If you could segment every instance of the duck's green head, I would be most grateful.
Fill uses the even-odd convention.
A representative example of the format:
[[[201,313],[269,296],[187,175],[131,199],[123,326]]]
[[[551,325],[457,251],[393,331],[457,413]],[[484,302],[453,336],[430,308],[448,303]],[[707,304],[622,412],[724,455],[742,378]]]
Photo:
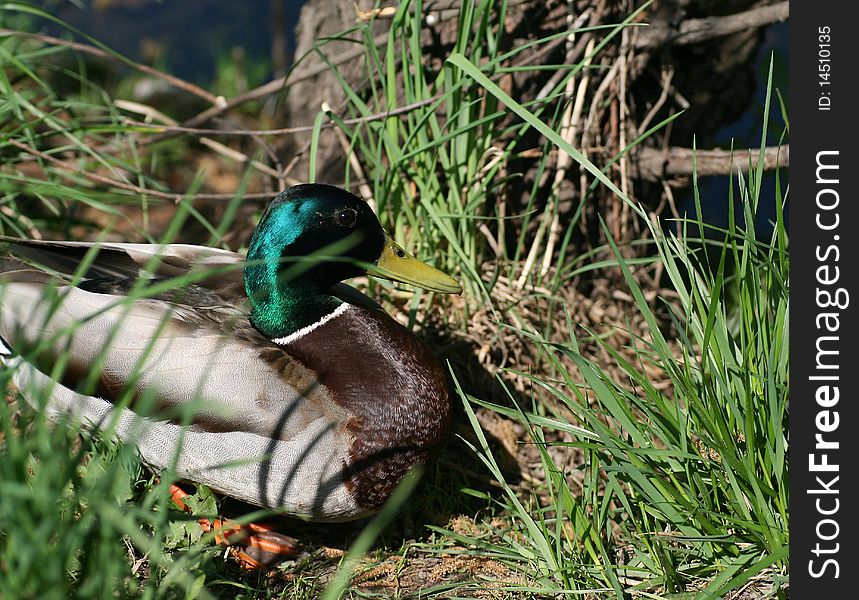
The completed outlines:
[[[460,293],[462,288],[453,278],[413,257],[392,240],[382,228],[375,215],[365,202],[345,190],[325,184],[304,184],[291,187],[274,198],[260,221],[250,241],[244,273],[245,288],[252,305],[251,321],[262,333],[273,338],[283,337],[317,321],[336,308],[340,301],[328,293],[337,282],[366,273],[444,293]]]

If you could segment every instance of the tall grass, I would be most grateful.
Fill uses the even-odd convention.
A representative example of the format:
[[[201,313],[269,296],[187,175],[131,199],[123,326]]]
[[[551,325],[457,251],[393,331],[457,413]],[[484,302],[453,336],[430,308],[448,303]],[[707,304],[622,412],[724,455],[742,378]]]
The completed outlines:
[[[475,448],[495,479],[504,479],[474,416],[473,405],[488,406],[518,420],[527,428],[542,457],[547,504],[524,503],[505,482],[506,501],[514,531],[501,533],[504,543],[488,547],[478,539],[461,539],[480,552],[488,551],[527,572],[534,573],[546,590],[577,589],[626,597],[637,594],[690,592],[689,598],[718,598],[761,577],[770,593],[784,598],[788,565],[788,504],[787,436],[789,254],[783,210],[788,196],[776,174],[776,198],[761,199],[762,160],[759,156],[748,181],[739,173],[730,184],[740,190],[738,202],[730,195],[730,225],[722,230],[693,217],[666,229],[657,221],[646,222],[673,294],[662,301],[670,316],[669,327],[658,317],[612,238],[609,243],[636,307],[649,326],[649,335],[632,338],[632,358],[584,326],[566,343],[551,343],[537,332],[521,331],[540,347],[564,377],[560,383],[531,376],[533,386],[547,390],[558,403],[540,407],[555,414],[551,420],[525,409],[511,410],[460,393],[480,443]],[[546,450],[554,445],[580,448],[584,455],[581,489]],[[762,202],[774,202],[776,219],[770,240],[758,240],[754,228],[756,213]],[[596,343],[612,358],[614,377],[578,351],[583,340]],[[671,386],[654,386],[651,365],[663,371]],[[587,431],[575,431],[566,424],[570,417]],[[740,205],[743,218],[735,218],[733,204]],[[696,179],[693,189],[700,214]]]
[[[497,85],[501,78],[529,70],[536,71],[548,65],[518,66],[516,60],[566,35],[592,33],[600,37],[588,60],[610,42],[647,7],[647,3],[617,25],[579,28],[538,39],[508,50],[503,30],[508,8],[505,1],[489,0],[461,4],[456,23],[455,40],[446,60],[436,65],[428,64],[421,42],[425,13],[422,0],[401,3],[389,24],[387,41],[381,48],[374,43],[372,23],[356,27],[364,41],[367,93],[354,89],[334,63],[329,61],[347,98],[346,109],[355,119],[407,108],[406,114],[351,124],[329,112],[318,117],[335,119],[349,141],[349,150],[359,158],[383,222],[400,239],[439,259],[441,268],[462,273],[467,294],[492,305],[492,296],[481,269],[490,260],[512,277],[526,257],[521,252],[536,240],[528,239],[530,222],[538,211],[551,211],[557,202],[555,189],[547,199],[539,188],[539,176],[534,178],[529,202],[518,215],[508,213],[515,203],[505,200],[506,188],[523,174],[509,172],[508,165],[524,151],[533,151],[525,134],[532,129],[549,139],[538,147],[542,154],[533,167],[539,174],[550,168],[550,149],[553,144],[572,156],[582,167],[623,199],[624,195],[602,171],[559,135],[561,115],[572,100],[564,92],[569,81],[580,74],[586,62],[551,66],[564,74],[540,99],[521,103],[511,98]],[[561,285],[560,271],[554,269],[548,278],[537,270],[531,282],[537,285]],[[505,238],[505,225],[515,219],[515,245]],[[563,231],[558,254],[564,254],[572,232]],[[324,57],[332,40],[321,40],[315,50]],[[347,161],[347,181],[355,175]],[[579,211],[591,199],[579,198]]]
[[[531,127],[631,206],[649,234],[654,257],[645,261],[626,259],[605,228],[614,267],[619,270],[651,335],[632,337],[631,353],[612,347],[603,336],[582,326],[566,344],[551,343],[545,331],[520,330],[553,366],[561,381],[519,373],[556,401],[510,410],[513,399],[479,399],[460,392],[479,443],[474,447],[496,480],[505,480],[473,413],[472,404],[493,409],[524,424],[540,452],[548,504],[522,498],[507,484],[501,505],[512,514],[513,530],[497,532],[502,542],[490,544],[445,530],[444,534],[472,546],[479,554],[503,559],[534,578],[546,590],[586,590],[623,596],[638,593],[691,591],[701,597],[719,597],[765,572],[777,594],[787,571],[787,386],[788,246],[783,210],[787,195],[778,184],[775,198],[761,199],[763,156],[752,165],[750,180],[732,175],[729,226],[720,230],[696,218],[664,226],[623,195],[601,171],[558,134],[563,85],[582,68],[575,64],[545,99],[524,104],[508,96],[495,81],[508,70],[503,63],[521,49],[504,53],[489,21],[503,22],[506,4],[486,1],[462,5],[455,44],[441,70],[427,69],[417,41],[422,3],[403,3],[393,20],[383,54],[370,41],[369,26],[365,31],[371,95],[362,98],[343,81],[349,105],[357,116],[414,105],[408,117],[344,127],[372,182],[380,211],[393,225],[462,273],[469,293],[492,305],[491,285],[479,267],[490,258],[512,273],[522,267],[523,254],[493,256],[478,225],[488,222],[501,232],[507,215],[494,200],[509,181],[501,177],[504,164],[520,150],[521,133]],[[647,301],[633,270],[654,260],[662,263],[671,295],[657,307]],[[585,456],[581,490],[552,458],[552,445],[578,447]],[[771,240],[757,240],[753,224],[761,201],[776,204],[776,219]],[[535,274],[530,282],[558,288],[577,267],[573,259],[558,263],[545,282]],[[597,344],[614,363],[610,372],[624,375],[619,381],[579,351],[582,343]],[[515,311],[499,316],[498,328],[515,328]],[[654,385],[652,372],[662,372],[670,385]],[[768,123],[771,72],[763,124]],[[617,34],[621,26],[605,31],[605,39]],[[701,215],[696,178],[692,189]],[[544,157],[536,170],[551,168]]]
[[[69,350],[54,351],[66,347],[76,328],[69,327],[15,348],[17,355],[0,360],[0,386],[5,400],[0,404],[0,532],[0,598],[89,598],[114,596],[147,597],[170,594],[186,597],[213,597],[203,586],[207,573],[214,574],[213,560],[220,551],[211,545],[214,535],[203,536],[194,518],[169,509],[168,485],[176,479],[169,469],[156,477],[145,473],[135,448],[115,441],[116,419],[104,425],[98,435],[76,417],[68,414],[52,424],[46,411],[52,389],[27,378],[12,379],[23,363],[38,365],[55,380],[61,380],[70,362]],[[151,283],[141,279],[115,308],[172,289],[183,289],[193,281],[193,275]],[[204,489],[190,501],[199,516],[218,514],[214,498]],[[182,205],[159,242],[172,243],[187,218]],[[50,304],[46,320],[65,298],[49,285],[44,291],[44,302]],[[137,412],[148,413],[156,400],[152,394],[145,393],[135,399]],[[95,369],[76,392],[93,394],[99,374]],[[87,253],[72,280],[82,277],[97,253]],[[133,400],[131,387],[118,396],[115,404],[126,409]],[[93,362],[99,365],[110,351],[113,331]],[[181,418],[189,420],[195,407],[185,407]],[[144,359],[135,368],[143,368]]]
[[[474,306],[495,306],[493,288],[501,272],[511,280],[521,272],[536,220],[556,210],[556,189],[543,196],[536,177],[524,212],[512,215],[503,195],[516,174],[507,168],[525,149],[526,133],[540,133],[537,175],[550,169],[550,149],[568,153],[592,179],[626,200],[651,236],[652,261],[662,263],[670,293],[654,306],[634,275],[643,260],[626,258],[614,241],[584,258],[569,256],[575,223],[568,223],[547,274],[535,269],[527,281],[547,288],[550,301],[588,258],[607,251],[611,259],[584,268],[615,268],[649,330],[625,348],[614,348],[601,333],[572,323],[571,311],[565,316],[573,335],[563,343],[552,341],[551,330],[521,326],[514,307],[495,312],[497,330],[516,331],[553,370],[554,378],[512,368],[509,374],[530,379],[536,393],[530,406],[513,396],[476,398],[457,388],[475,435],[471,447],[503,490],[501,496],[485,496],[506,520],[504,528],[488,524],[489,535],[471,537],[441,528],[437,547],[493,559],[521,572],[530,585],[508,590],[513,594],[573,592],[595,596],[720,597],[761,576],[778,592],[787,572],[788,474],[786,468],[788,243],[782,210],[787,198],[780,181],[774,199],[762,199],[762,156],[748,178],[735,177],[728,205],[742,207],[723,230],[693,218],[668,225],[652,221],[591,162],[559,135],[567,82],[581,73],[585,63],[556,66],[566,71],[544,98],[524,103],[509,96],[497,82],[522,68],[511,64],[520,52],[554,41],[556,35],[507,51],[500,30],[508,11],[505,1],[463,2],[449,59],[432,68],[421,51],[422,2],[402,2],[390,23],[387,44],[377,47],[369,24],[357,26],[366,52],[368,90],[354,90],[331,63],[347,94],[346,116],[361,117],[408,107],[404,114],[355,123],[326,111],[316,120],[314,150],[325,118],[336,120],[363,168],[381,219],[398,239],[464,280],[467,302],[448,319],[452,327],[466,330]],[[216,555],[182,515],[167,509],[167,474],[158,485],[144,476],[133,449],[50,424],[25,402],[0,403],[0,596],[39,597],[270,595],[265,583],[225,572]],[[135,128],[125,126],[109,92],[92,81],[83,65],[56,60],[62,49],[8,37],[0,41],[0,109],[2,165],[0,169],[0,223],[3,233],[28,237],[48,230],[74,236],[93,212],[111,216],[138,237],[156,242],[148,214],[162,200],[99,184],[81,173],[96,171],[147,189],[166,190],[160,178],[187,149],[186,141],[144,151],[134,144]],[[521,423],[540,456],[539,487],[528,493],[508,484],[474,413],[480,406]],[[178,210],[209,232],[209,244],[222,245],[241,201],[240,190],[214,223],[191,201],[180,200]],[[356,540],[326,596],[342,597],[352,568],[393,514],[393,504]],[[777,208],[772,240],[757,240],[752,225],[761,202],[773,200]],[[63,170],[45,156],[23,153],[21,143],[51,156],[77,155],[81,172]],[[583,466],[570,473],[558,462],[558,449],[583,454]],[[592,29],[602,47],[638,16],[616,26]],[[597,345],[613,364],[597,364],[581,351],[585,344]],[[133,222],[124,210],[126,204],[142,208],[143,220]],[[74,92],[59,93],[56,78],[75,82]],[[0,385],[9,394],[10,369],[1,368]],[[416,294],[412,315],[430,304]],[[128,152],[104,152],[114,143],[128,144]],[[165,241],[179,234],[179,219],[166,232]],[[313,598],[322,592],[310,585],[299,592]],[[577,198],[576,216],[592,198]],[[328,40],[321,40],[317,49],[324,57]],[[200,510],[216,511],[209,498]],[[434,594],[454,593],[442,586]]]
[[[11,383],[17,359],[0,365],[0,521],[0,598],[212,597],[206,586],[219,571],[214,562],[221,550],[211,545],[211,536],[202,536],[195,519],[169,508],[169,473],[156,480],[142,469],[135,449],[112,440],[111,435],[96,436],[72,421],[53,424],[39,409],[47,404],[46,390],[19,390]],[[164,191],[165,158],[188,150],[185,141],[168,144],[145,158],[135,143],[135,128],[126,126],[111,94],[89,70],[93,64],[78,59],[66,49],[22,37],[0,37],[0,154],[0,232],[8,236],[66,238],[119,236],[168,243],[191,221],[210,232],[210,244],[221,245],[242,196],[224,203],[224,220],[213,226],[188,197],[166,205],[175,218],[157,234],[150,215],[165,210],[165,200],[130,191],[122,185]],[[29,5],[8,3],[0,7],[1,25],[25,32],[35,30],[36,19],[51,17]],[[207,496],[195,505],[201,514],[217,514],[213,498]],[[38,361],[39,350],[56,340],[45,339],[24,353],[24,360]],[[61,376],[67,357],[61,354],[50,367]],[[191,173],[188,196],[199,190],[202,180]],[[143,286],[135,291],[140,298],[155,292]],[[103,184],[109,178],[120,183],[116,186]],[[102,176],[102,182],[86,175]],[[177,288],[188,282],[174,281]]]

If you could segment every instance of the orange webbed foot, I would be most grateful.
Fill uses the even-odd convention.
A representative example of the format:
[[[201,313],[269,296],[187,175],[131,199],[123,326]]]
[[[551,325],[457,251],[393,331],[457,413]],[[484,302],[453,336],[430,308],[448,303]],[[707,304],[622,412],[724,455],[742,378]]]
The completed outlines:
[[[269,525],[256,523],[242,525],[228,520],[201,518],[197,520],[204,532],[214,532],[216,543],[229,547],[232,554],[244,568],[249,570],[270,568],[283,560],[297,556],[300,548],[296,540],[273,530]],[[172,501],[183,511],[191,513],[191,508],[183,501],[190,495],[175,484],[170,484],[170,493]]]

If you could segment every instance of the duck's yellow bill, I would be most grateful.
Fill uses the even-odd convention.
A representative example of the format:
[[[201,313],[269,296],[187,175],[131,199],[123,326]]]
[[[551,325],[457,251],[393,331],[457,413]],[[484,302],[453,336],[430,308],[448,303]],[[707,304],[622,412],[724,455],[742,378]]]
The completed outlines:
[[[393,239],[386,235],[385,245],[381,256],[377,262],[368,269],[368,274],[412,285],[435,292],[459,294],[462,292],[462,286],[454,279],[445,273],[419,260],[399,246]]]

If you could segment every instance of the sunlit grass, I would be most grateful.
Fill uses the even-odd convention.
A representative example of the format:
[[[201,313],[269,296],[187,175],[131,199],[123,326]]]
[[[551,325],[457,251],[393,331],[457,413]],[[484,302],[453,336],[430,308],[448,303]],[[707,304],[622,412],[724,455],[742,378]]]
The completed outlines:
[[[366,179],[383,225],[418,254],[463,279],[466,300],[445,312],[450,329],[466,331],[474,307],[490,306],[497,331],[512,330],[530,345],[553,376],[512,366],[500,376],[525,377],[535,390],[530,405],[521,405],[514,394],[475,398],[456,387],[475,435],[466,442],[501,488],[500,496],[475,491],[503,522],[478,523],[481,535],[469,536],[436,526],[424,550],[444,554],[465,553],[492,559],[520,573],[527,584],[508,587],[511,595],[571,591],[621,597],[683,593],[717,598],[765,572],[778,590],[787,573],[788,472],[786,468],[788,243],[782,209],[787,199],[784,182],[778,184],[773,239],[757,240],[752,227],[761,198],[763,161],[731,184],[742,212],[722,231],[695,219],[657,223],[627,199],[651,238],[635,245],[653,255],[629,258],[605,230],[609,244],[574,258],[570,253],[576,221],[561,232],[550,269],[525,272],[523,295],[538,287],[549,303],[562,304],[554,294],[588,270],[615,270],[649,331],[642,336],[629,327],[630,347],[615,348],[602,333],[571,323],[569,340],[552,341],[548,315],[544,328],[524,326],[515,306],[499,309],[492,290],[501,273],[511,282],[522,275],[532,236],[531,220],[548,216],[559,197],[551,195],[538,207],[536,182],[524,214],[510,214],[503,201],[504,187],[518,174],[507,171],[529,129],[543,134],[538,172],[551,169],[549,149],[568,152],[596,184],[622,195],[605,173],[558,135],[566,85],[584,66],[573,65],[541,101],[519,102],[497,86],[517,51],[505,52],[498,32],[507,12],[504,1],[462,2],[455,47],[438,68],[427,65],[420,46],[421,2],[401,2],[382,50],[373,41],[370,25],[357,25],[366,51],[368,90],[351,89],[343,78],[348,117],[361,117],[408,108],[404,114],[350,124],[331,113],[320,113],[315,139],[324,120],[334,119],[364,169],[359,175],[347,160],[347,181]],[[169,473],[157,484],[140,465],[133,448],[50,424],[9,386],[11,369],[1,368],[0,382],[10,401],[0,405],[0,592],[7,597],[220,596],[267,597],[267,582],[227,570],[209,536],[200,536],[194,521],[168,507]],[[209,245],[223,246],[242,202],[241,188],[213,222],[191,198],[205,174],[197,173],[164,234],[155,236],[149,215],[168,200],[101,183],[82,174],[96,172],[141,189],[167,190],[163,178],[190,147],[181,139],[153,150],[138,148],[110,93],[87,76],[84,66],[49,59],[66,51],[19,38],[0,39],[1,125],[0,230],[11,236],[105,234],[87,215],[106,215],[125,231],[148,241],[178,241],[183,224],[196,223],[207,233]],[[521,423],[539,453],[538,490],[509,485],[474,414],[479,406]],[[355,541],[324,597],[342,597],[360,556],[370,549],[405,497],[407,489]],[[298,562],[294,579],[278,588],[282,597],[319,597],[327,586]],[[669,294],[655,303],[646,299],[635,269],[661,261]],[[557,463],[553,449],[582,452],[585,463],[573,474]],[[439,597],[475,589],[467,584],[431,586],[423,595]],[[597,345],[609,359],[612,369],[585,356],[582,345]],[[417,293],[409,306],[413,318],[437,302]],[[625,23],[599,31],[605,43],[635,19],[632,14]],[[74,151],[79,170],[63,169],[49,157],[66,159]],[[74,93],[60,94],[51,84],[58,79],[75,82]],[[203,491],[201,511],[214,512],[214,500]],[[141,220],[128,217],[127,207],[141,208]],[[515,226],[515,243],[498,243]],[[455,380],[464,365],[450,364]]]
[[[696,589],[694,597],[719,598],[767,570],[775,595],[786,581],[788,561],[787,391],[788,387],[788,248],[783,212],[787,196],[777,184],[776,220],[770,241],[757,240],[754,228],[762,170],[758,167],[756,180],[735,179],[748,228],[732,218],[728,229],[715,229],[699,220],[683,221],[664,229],[659,222],[647,223],[674,297],[664,300],[677,338],[670,339],[616,245],[609,241],[637,309],[650,326],[649,336],[633,337],[632,358],[584,326],[566,343],[551,343],[535,331],[522,331],[556,363],[562,383],[532,377],[533,386],[548,390],[561,407],[546,406],[559,424],[537,416],[523,408],[504,412],[524,424],[541,451],[548,505],[525,504],[505,483],[506,499],[499,502],[511,512],[511,525],[528,543],[487,546],[477,539],[467,540],[475,548],[500,554],[550,589],[613,590],[618,596],[654,589],[666,594]],[[581,448],[585,456],[582,488],[579,492],[545,449],[558,445]],[[486,402],[461,394],[480,443],[475,449],[496,479],[504,479],[475,420],[472,405],[487,406]],[[586,340],[601,345],[624,377],[619,380],[580,354],[579,345]],[[672,385],[655,387],[647,365],[658,366]],[[571,415],[587,432],[571,431],[560,414]],[[568,442],[546,442],[559,434],[567,434]],[[705,240],[690,232],[706,232]]]

